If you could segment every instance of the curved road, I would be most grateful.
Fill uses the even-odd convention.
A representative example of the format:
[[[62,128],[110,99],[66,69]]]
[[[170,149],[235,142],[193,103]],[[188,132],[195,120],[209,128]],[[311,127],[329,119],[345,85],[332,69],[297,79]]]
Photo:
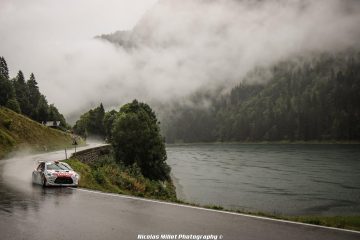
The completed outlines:
[[[210,239],[239,239],[243,240],[252,239],[290,239],[294,240],[301,239],[331,240],[336,239],[360,239],[360,233],[292,223],[242,215],[204,209],[124,196],[115,194],[107,194],[80,189],[62,188],[51,188],[45,189],[31,184],[31,172],[38,160],[59,160],[64,158],[64,153],[62,151],[36,155],[21,154],[10,159],[0,161],[0,240],[16,239],[34,239],[39,240],[74,239],[78,240],[107,239],[140,239],[139,235],[150,235],[148,239],[156,239],[157,235],[161,239],[171,239],[171,237],[161,238],[161,234],[177,235],[177,239],[196,239],[196,235],[205,235]],[[186,238],[181,238],[180,234],[184,234]],[[89,146],[94,147],[95,143]]]

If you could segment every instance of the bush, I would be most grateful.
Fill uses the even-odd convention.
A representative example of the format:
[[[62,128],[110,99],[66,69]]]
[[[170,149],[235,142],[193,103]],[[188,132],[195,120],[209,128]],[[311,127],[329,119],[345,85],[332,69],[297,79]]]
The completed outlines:
[[[103,173],[103,172],[100,171],[96,169],[97,170],[94,170],[92,174],[97,183],[102,184],[106,183],[105,182],[105,177]]]
[[[13,121],[10,119],[4,119],[6,120],[2,120],[4,121],[2,122],[4,127],[9,130],[11,129],[11,125]]]
[[[19,103],[18,102],[14,97],[13,99],[9,99],[6,104],[5,107],[6,107],[18,113],[20,113],[21,112]]]

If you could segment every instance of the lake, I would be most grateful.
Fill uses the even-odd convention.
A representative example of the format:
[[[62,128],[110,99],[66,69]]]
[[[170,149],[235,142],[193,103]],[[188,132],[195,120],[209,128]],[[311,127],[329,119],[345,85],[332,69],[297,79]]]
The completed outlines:
[[[168,162],[172,169],[172,174],[177,190],[178,197],[189,202],[204,205],[219,205],[229,209],[236,209],[255,212],[260,211],[270,213],[289,215],[360,215],[360,145],[284,144],[195,144],[187,145],[167,145]]]

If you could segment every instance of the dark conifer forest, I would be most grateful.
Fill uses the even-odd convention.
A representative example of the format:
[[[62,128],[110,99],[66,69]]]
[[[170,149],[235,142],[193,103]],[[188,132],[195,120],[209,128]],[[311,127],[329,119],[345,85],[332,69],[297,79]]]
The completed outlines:
[[[32,72],[27,80],[21,70],[19,70],[15,78],[10,78],[8,65],[4,57],[0,57],[0,105],[8,108],[18,113],[20,113],[40,123],[48,121],[60,121],[60,127],[64,128],[68,127],[64,117],[53,104],[49,104],[46,99],[46,98],[40,91],[34,74]]]
[[[162,120],[162,126],[167,142],[199,142],[222,141],[354,141],[360,140],[360,53],[353,51],[336,54],[322,54],[314,57],[296,58],[281,62],[269,68],[259,68],[250,73],[247,77],[227,94],[220,96],[203,97],[206,101],[210,102],[209,107],[178,106],[165,114]],[[200,96],[195,96],[196,102]],[[266,76],[270,79],[262,79]],[[259,81],[254,81],[257,77]]]

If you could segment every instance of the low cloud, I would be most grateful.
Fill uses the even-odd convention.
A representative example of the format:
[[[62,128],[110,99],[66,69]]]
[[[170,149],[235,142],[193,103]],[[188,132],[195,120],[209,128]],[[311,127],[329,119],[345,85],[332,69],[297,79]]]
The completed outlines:
[[[278,61],[297,55],[306,55],[321,52],[337,52],[349,48],[358,48],[360,41],[360,2],[355,0],[296,0],[292,1],[278,0],[261,1],[205,0],[161,0],[148,10],[132,30],[112,36],[112,40],[122,44],[116,44],[88,36],[93,36],[128,28],[131,24],[121,26],[121,19],[113,18],[119,21],[119,28],[109,30],[108,26],[111,21],[88,13],[86,7],[76,5],[72,11],[79,19],[95,17],[97,21],[82,21],[73,17],[64,25],[60,24],[57,28],[49,27],[41,16],[29,14],[38,11],[42,14],[52,8],[51,4],[62,5],[64,1],[50,1],[44,6],[37,4],[25,7],[10,20],[10,16],[15,12],[8,7],[0,11],[1,19],[1,42],[0,51],[7,59],[11,59],[10,67],[13,68],[15,62],[22,63],[18,67],[28,71],[34,71],[39,80],[40,86],[50,100],[69,116],[80,109],[84,109],[102,102],[108,106],[117,106],[134,98],[152,102],[168,102],[183,99],[199,90],[212,91],[221,88],[230,88],[239,82],[250,71],[258,66],[268,66]],[[35,18],[37,25],[30,24],[25,36],[22,32],[27,18]],[[63,7],[56,13],[57,18],[66,18],[67,7]],[[96,22],[96,34],[91,26],[91,22]],[[18,35],[23,39],[12,42]],[[42,31],[42,23],[46,26],[46,31]],[[31,28],[35,28],[35,34],[31,34]],[[148,7],[154,2],[148,1]],[[60,31],[59,26],[66,28]]]

